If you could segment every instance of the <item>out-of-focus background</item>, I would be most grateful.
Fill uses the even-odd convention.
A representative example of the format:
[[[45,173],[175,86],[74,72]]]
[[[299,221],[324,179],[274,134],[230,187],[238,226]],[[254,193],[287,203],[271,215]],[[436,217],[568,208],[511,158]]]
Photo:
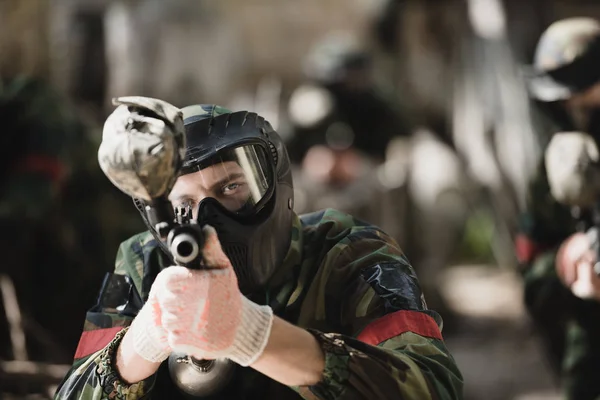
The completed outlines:
[[[191,103],[217,103],[235,110],[251,109],[267,117],[287,142],[295,167],[296,211],[300,213],[327,207],[339,208],[378,225],[397,238],[421,279],[429,304],[445,317],[444,336],[465,377],[465,399],[558,399],[557,383],[522,305],[522,287],[513,248],[517,215],[524,207],[526,185],[539,161],[547,139],[522,83],[522,67],[530,62],[540,33],[553,21],[570,16],[600,16],[600,4],[590,0],[307,0],[300,2],[274,0],[0,0],[0,255],[0,398],[49,399],[73,358],[87,308],[93,305],[105,272],[112,270],[118,243],[145,228],[130,199],[113,187],[98,167],[96,155],[104,119],[112,111],[111,98],[122,95],[153,96],[183,107]]]

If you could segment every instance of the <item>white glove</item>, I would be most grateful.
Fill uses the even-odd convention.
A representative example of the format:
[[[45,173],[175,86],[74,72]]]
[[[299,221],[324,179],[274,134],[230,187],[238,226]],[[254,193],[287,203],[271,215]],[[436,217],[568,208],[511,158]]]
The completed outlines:
[[[223,252],[214,229],[207,226],[204,230],[206,241],[203,251],[204,263],[208,270],[192,270],[178,266],[169,267],[159,273],[152,287],[151,293],[156,304],[149,314],[155,320],[145,323],[149,332],[137,334],[139,346],[135,348],[141,356],[154,352],[151,356],[162,357],[165,343],[165,331],[167,344],[175,351],[184,353],[199,359],[227,358],[243,366],[251,365],[260,357],[268,341],[273,319],[273,313],[270,307],[257,305],[243,296],[239,290],[237,279],[230,261]],[[160,322],[155,319],[160,315]]]
[[[164,361],[171,354],[172,350],[168,342],[168,332],[162,327],[162,313],[156,295],[160,288],[159,286],[153,284],[148,299],[132,323],[127,334],[132,335],[134,351],[143,358],[149,361],[158,363]]]

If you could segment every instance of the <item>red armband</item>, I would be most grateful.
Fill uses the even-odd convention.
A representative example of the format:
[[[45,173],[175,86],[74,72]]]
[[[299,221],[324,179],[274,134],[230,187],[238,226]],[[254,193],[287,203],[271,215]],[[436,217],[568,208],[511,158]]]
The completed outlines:
[[[364,328],[358,336],[357,339],[365,343],[373,345],[377,345],[389,339],[406,332],[412,332],[422,336],[429,337],[442,340],[442,334],[435,320],[430,316],[421,312],[416,311],[400,310],[382,317],[372,322]]]
[[[83,332],[80,339],[74,358],[77,359],[90,355],[104,348],[114,338],[117,333],[123,329],[123,327],[114,327],[112,328],[107,328],[88,331]]]

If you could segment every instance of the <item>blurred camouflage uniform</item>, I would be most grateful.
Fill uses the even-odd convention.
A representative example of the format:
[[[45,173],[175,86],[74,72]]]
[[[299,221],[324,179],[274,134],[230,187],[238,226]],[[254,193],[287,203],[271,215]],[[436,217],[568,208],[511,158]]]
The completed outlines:
[[[528,201],[528,212],[521,217],[520,225],[521,231],[516,239],[517,255],[523,267],[522,271],[525,284],[525,302],[529,312],[540,332],[547,348],[554,368],[562,376],[564,388],[570,399],[591,399],[600,394],[600,387],[596,374],[600,367],[600,321],[600,304],[592,300],[583,300],[574,296],[569,289],[562,284],[556,272],[555,259],[558,248],[567,237],[576,232],[576,222],[568,208],[557,203],[551,196],[544,168],[541,166],[536,180],[531,184]]]
[[[3,133],[0,145],[1,152],[2,194],[0,210],[4,217],[19,215],[20,218],[39,220],[55,202],[61,185],[64,181],[68,168],[69,151],[73,142],[78,138],[81,130],[77,120],[64,103],[47,85],[35,79],[23,77],[6,80],[0,79],[0,111],[3,121]]]
[[[531,182],[528,194],[527,212],[520,218],[520,233],[516,238],[516,253],[521,264],[525,285],[525,303],[530,314],[538,328],[546,346],[553,366],[561,378],[566,398],[581,400],[600,398],[600,382],[597,377],[600,365],[600,304],[596,301],[578,299],[561,281],[556,272],[555,259],[558,248],[571,234],[586,228],[591,222],[589,217],[556,202],[551,194],[542,159],[536,178]],[[575,93],[581,92],[600,81],[599,69],[591,68],[596,62],[589,57],[600,59],[599,43],[600,25],[595,21],[588,18],[573,18],[556,23],[548,29],[539,42],[536,57],[537,70],[530,78],[529,83],[534,99],[538,100],[540,108],[549,119],[543,133],[547,135],[562,131],[580,130],[592,134],[596,139],[600,138],[600,107],[588,111],[586,120],[576,120],[565,108],[563,102]]]
[[[253,301],[271,306],[277,315],[310,331],[320,343],[327,359],[322,382],[310,387],[286,387],[249,368],[239,368],[234,381],[219,398],[256,399],[377,399],[392,398],[415,399],[462,399],[462,378],[453,358],[445,347],[440,331],[442,323],[440,316],[426,307],[414,272],[395,242],[380,230],[334,209],[295,217],[290,249],[282,267],[272,278],[265,292],[251,297]],[[169,263],[150,233],[146,232],[132,237],[121,245],[117,256],[114,280],[121,276],[121,296],[108,295],[104,290],[98,305],[89,311],[73,367],[57,392],[56,399],[79,398],[139,398],[150,392],[154,398],[179,398],[164,363],[155,376],[127,387],[121,384],[110,360],[123,333],[147,297],[154,278]]]

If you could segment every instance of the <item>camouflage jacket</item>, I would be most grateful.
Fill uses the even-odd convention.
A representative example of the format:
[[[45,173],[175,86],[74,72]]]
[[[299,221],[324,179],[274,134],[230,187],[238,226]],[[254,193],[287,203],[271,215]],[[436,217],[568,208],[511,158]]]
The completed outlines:
[[[218,398],[263,399],[462,399],[462,376],[444,343],[440,331],[442,322],[440,316],[426,307],[415,273],[396,243],[381,230],[340,212],[329,209],[296,217],[289,254],[264,293],[251,298],[256,302],[270,305],[277,315],[311,332],[322,346],[326,362],[322,381],[311,387],[286,387],[249,368],[239,367],[237,393]],[[133,237],[121,244],[117,257],[115,276],[129,276],[110,293],[101,295],[97,306],[88,312],[83,333],[72,368],[57,391],[55,399],[154,398],[178,398],[178,391],[174,387],[164,363],[156,374],[141,382],[128,386],[120,380],[112,364],[111,352],[148,294],[153,279],[167,261],[151,235],[146,232]]]

